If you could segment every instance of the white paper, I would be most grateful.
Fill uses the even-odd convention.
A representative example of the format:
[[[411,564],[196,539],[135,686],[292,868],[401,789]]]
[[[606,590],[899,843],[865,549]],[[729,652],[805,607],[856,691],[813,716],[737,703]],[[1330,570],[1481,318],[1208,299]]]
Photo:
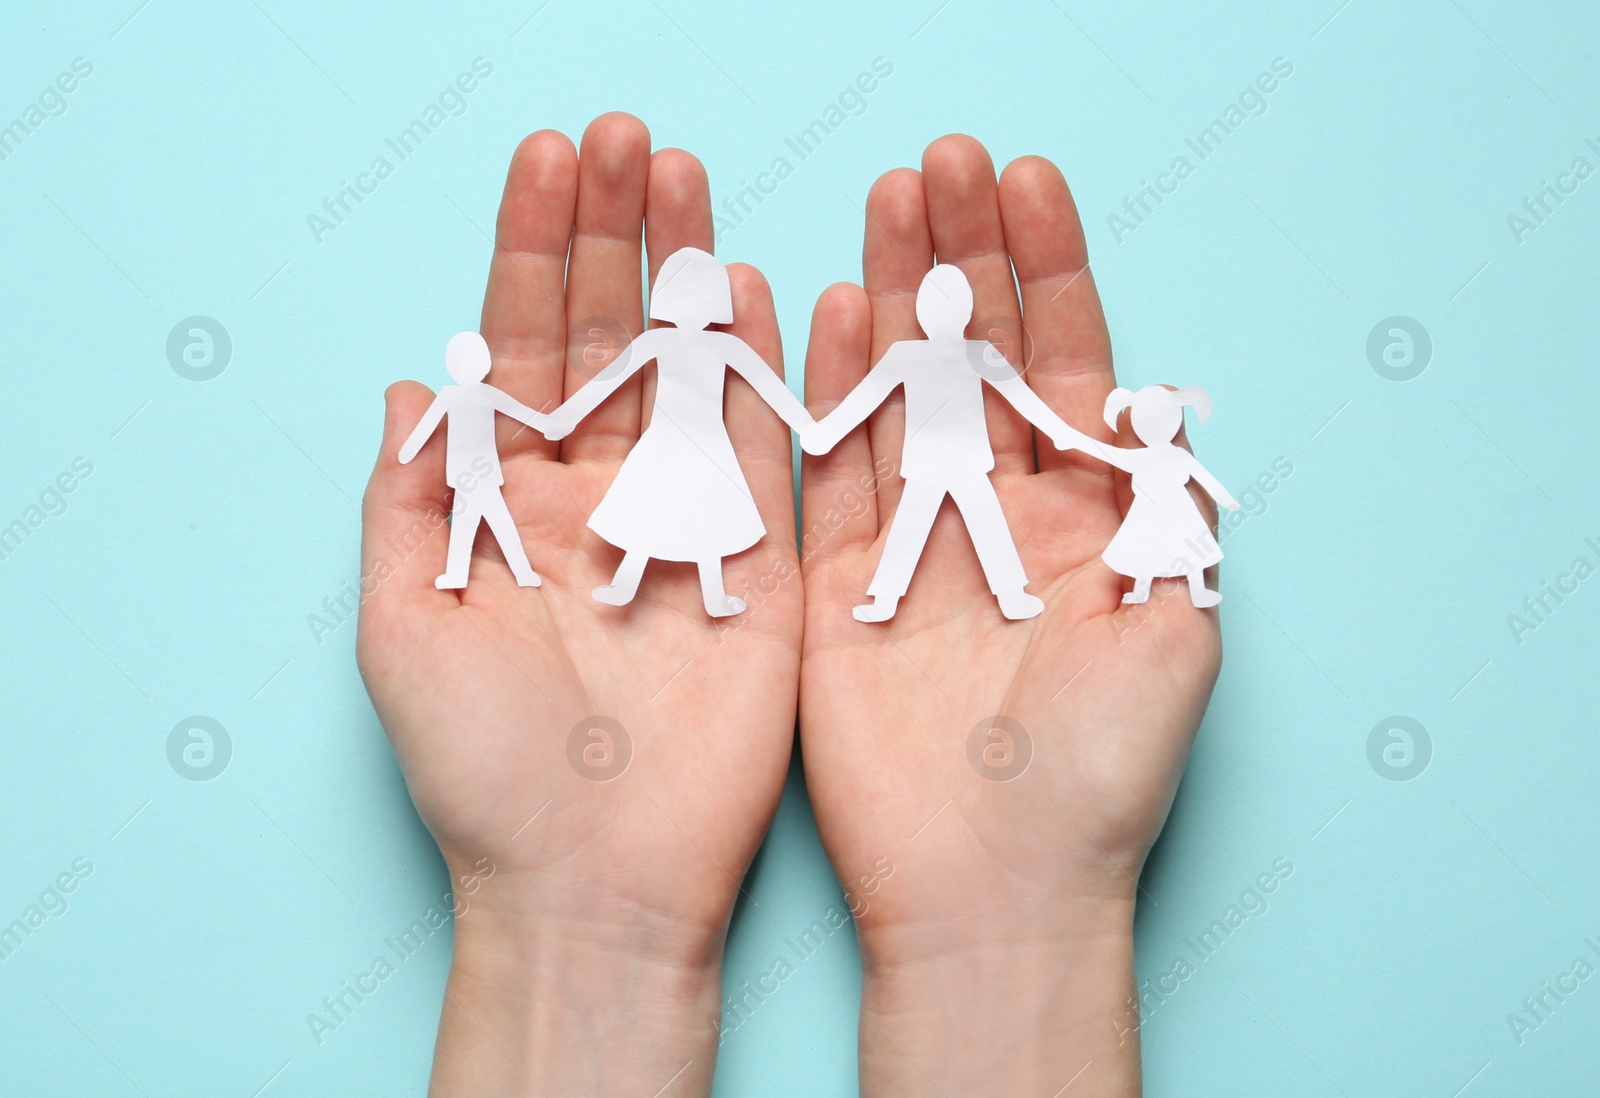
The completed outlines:
[[[1062,449],[1089,441],[1048,408],[990,342],[963,338],[972,313],[972,291],[965,274],[955,265],[940,264],[927,273],[919,288],[915,311],[927,339],[901,341],[891,345],[859,385],[801,441],[809,453],[825,453],[878,408],[896,387],[903,387],[906,423],[900,472],[906,484],[868,592],[873,601],[853,608],[853,617],[866,623],[890,620],[910,582],[944,497],[950,496],[964,520],[986,578],[1004,616],[1015,621],[1042,613],[1044,602],[1024,589],[1028,581],[989,475],[995,464],[982,402],[985,380],[1022,415]]]
[[[749,346],[730,333],[708,330],[706,325],[733,321],[731,291],[726,268],[706,251],[686,247],[668,257],[661,267],[651,294],[650,317],[676,326],[649,329],[551,415],[543,431],[553,440],[563,437],[651,359],[657,363],[655,396],[649,423],[619,469],[615,479],[588,522],[590,528],[626,554],[611,583],[593,590],[595,599],[619,607],[633,600],[649,559],[692,562],[697,564],[705,609],[713,618],[735,615],[747,608],[744,600],[725,594],[721,561],[758,543],[766,529],[732,447],[724,418],[724,390],[727,368],[735,369],[791,428],[804,433],[815,422],[768,364]]]
[[[1114,431],[1122,410],[1131,408],[1131,425],[1144,448],[1127,448],[1094,443],[1085,450],[1132,475],[1134,500],[1119,530],[1101,557],[1112,570],[1135,579],[1134,590],[1122,596],[1125,603],[1147,602],[1154,578],[1187,577],[1191,602],[1197,607],[1217,606],[1223,596],[1205,587],[1203,569],[1220,561],[1223,555],[1207,522],[1185,485],[1192,478],[1223,507],[1237,511],[1241,505],[1190,452],[1173,441],[1183,421],[1183,408],[1194,406],[1200,424],[1209,418],[1213,400],[1197,385],[1175,391],[1152,385],[1135,392],[1119,387],[1107,397],[1103,419]]]
[[[529,562],[502,494],[503,477],[495,440],[495,413],[503,413],[537,429],[542,427],[545,417],[484,381],[492,365],[488,346],[477,332],[462,332],[451,338],[446,347],[446,370],[456,384],[443,386],[401,448],[397,459],[403,464],[410,462],[446,418],[446,478],[454,492],[446,570],[434,582],[439,589],[458,589],[466,587],[474,538],[480,522],[487,522],[520,586],[539,586],[542,581]]]

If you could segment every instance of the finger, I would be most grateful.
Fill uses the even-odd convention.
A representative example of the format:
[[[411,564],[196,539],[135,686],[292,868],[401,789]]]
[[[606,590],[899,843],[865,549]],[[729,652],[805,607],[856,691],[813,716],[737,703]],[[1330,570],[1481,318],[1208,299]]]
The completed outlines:
[[[802,518],[800,557],[804,571],[849,549],[871,545],[879,531],[876,495],[877,483],[871,445],[865,431],[856,430],[843,439],[825,456],[802,456],[801,498]],[[822,419],[864,378],[869,369],[873,332],[872,306],[864,289],[851,283],[838,283],[826,289],[817,301],[811,325],[804,374],[806,405],[816,419]]]
[[[1002,174],[998,195],[1008,249],[1021,287],[1024,323],[1031,338],[1032,359],[1026,378],[1043,400],[1073,427],[1103,442],[1111,437],[1102,420],[1105,399],[1115,386],[1109,332],[1091,271],[1082,224],[1066,182],[1057,167],[1045,158],[1030,156],[1013,161]],[[1041,439],[1037,454],[1041,470],[1073,464],[1101,473],[1110,485],[1110,471],[1105,465],[1070,451],[1058,451]]]
[[[445,468],[444,424],[409,464],[399,464],[398,450],[429,407],[434,395],[424,386],[410,381],[393,384],[385,393],[385,422],[380,452],[362,500],[361,577],[361,629],[372,642],[425,626],[437,613],[460,605],[456,593],[434,589],[434,578],[444,570],[449,529],[446,520],[449,507]]]
[[[875,364],[893,342],[924,337],[915,314],[916,293],[924,275],[933,266],[933,245],[928,226],[922,173],[910,168],[893,169],[877,180],[866,199],[863,256],[864,286],[872,308],[871,364]],[[896,474],[901,466],[904,437],[904,396],[898,388],[867,423],[874,462],[884,459],[892,463]],[[888,522],[901,491],[900,476],[891,474],[880,487],[878,509],[880,526]]]
[[[641,284],[642,231],[650,156],[650,134],[642,122],[631,115],[613,111],[594,120],[584,134],[579,154],[576,217],[567,274],[567,313],[569,328],[579,328],[582,334],[568,350],[564,395],[570,397],[615,357],[622,346],[596,348],[586,335],[594,327],[620,329],[630,341],[643,330]],[[565,461],[599,460],[620,462],[639,436],[640,380],[635,374],[596,409],[562,442],[561,453]]]
[[[668,148],[653,153],[650,163],[645,214],[645,237],[648,261],[648,282],[652,287],[663,260],[683,247],[696,247],[709,252],[713,250],[714,240],[708,180],[704,167],[696,157],[682,149]],[[654,399],[655,373],[652,365],[643,376],[641,407],[641,428],[648,425]]]
[[[793,471],[790,429],[742,377],[728,376],[724,409],[730,439],[773,544],[787,551],[794,543]],[[728,268],[735,320],[727,330],[747,343],[781,378],[784,374],[781,339],[770,287],[757,269],[747,264],[731,264]]]
[[[577,155],[568,137],[546,129],[524,139],[513,154],[496,223],[496,238],[480,324],[481,332],[490,348],[492,365],[489,381],[535,409],[548,412],[561,400],[566,338],[563,278],[577,192]],[[501,418],[498,428],[502,456],[529,451],[553,457],[558,449],[537,432]]]
[[[1002,225],[993,163],[983,145],[967,135],[942,136],[927,147],[922,160],[928,222],[938,262],[955,263],[967,276],[973,290],[973,322],[968,328],[969,339],[988,339],[1000,346],[1014,367],[1023,368],[1021,312]],[[984,398],[990,443],[995,455],[995,472],[1035,472],[1032,425],[986,385]]]

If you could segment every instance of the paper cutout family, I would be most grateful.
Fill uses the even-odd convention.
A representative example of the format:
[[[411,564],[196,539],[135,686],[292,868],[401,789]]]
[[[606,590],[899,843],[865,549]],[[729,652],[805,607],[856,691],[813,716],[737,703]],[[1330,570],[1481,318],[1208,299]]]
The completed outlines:
[[[950,496],[967,527],[988,584],[1004,616],[1017,621],[1041,614],[1045,603],[1024,589],[1028,581],[989,473],[995,466],[982,404],[984,380],[1060,450],[1076,448],[1131,474],[1134,500],[1119,530],[1101,556],[1110,568],[1136,581],[1123,602],[1147,602],[1154,579],[1185,577],[1194,606],[1216,606],[1222,595],[1205,587],[1203,572],[1223,555],[1186,486],[1191,477],[1221,505],[1237,511],[1239,503],[1187,450],[1173,442],[1190,406],[1203,424],[1213,403],[1200,387],[1117,389],[1106,400],[1103,417],[1112,430],[1126,408],[1141,448],[1103,444],[1074,429],[1051,410],[990,343],[963,337],[973,308],[972,288],[959,268],[940,263],[923,278],[915,310],[926,339],[896,341],[833,411],[816,421],[765,361],[739,337],[708,326],[733,322],[732,296],[726,267],[706,251],[686,247],[666,258],[651,289],[649,317],[672,326],[648,329],[556,410],[541,414],[487,383],[490,351],[478,333],[460,332],[446,346],[446,367],[455,384],[443,387],[399,452],[399,461],[409,463],[447,417],[446,477],[455,490],[446,571],[435,580],[440,589],[465,587],[476,528],[487,521],[520,586],[539,586],[501,492],[503,482],[494,434],[494,416],[502,413],[558,441],[650,360],[658,364],[651,420],[626,458],[587,526],[625,554],[611,582],[592,591],[596,600],[619,607],[633,600],[649,559],[696,563],[706,612],[714,618],[741,614],[747,604],[724,591],[721,561],[756,544],[767,532],[730,442],[722,408],[726,370],[735,370],[794,432],[808,454],[825,454],[876,410],[898,386],[904,390],[906,429],[900,472],[906,483],[874,575],[854,618],[864,622],[887,622],[905,594],[945,496]]]

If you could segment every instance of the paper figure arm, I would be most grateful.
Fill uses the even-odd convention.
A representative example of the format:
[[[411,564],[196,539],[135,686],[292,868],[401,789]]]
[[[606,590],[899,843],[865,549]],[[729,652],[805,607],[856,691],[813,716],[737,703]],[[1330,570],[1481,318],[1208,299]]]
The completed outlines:
[[[738,336],[727,334],[725,353],[727,364],[751,385],[757,393],[790,428],[803,438],[815,427],[815,421],[803,404],[765,360]]]
[[[399,463],[406,464],[412,461],[440,424],[447,410],[441,396],[436,396],[423,416],[401,447],[398,456]]]
[[[1031,424],[1050,438],[1056,449],[1086,449],[1099,444],[1070,425],[1054,412],[1004,359],[999,350],[991,347],[994,351],[993,361],[1000,364],[989,368],[993,372],[1002,372],[1002,376],[986,378],[1002,397]]]
[[[1218,479],[1205,469],[1193,455],[1185,451],[1191,477],[1198,482],[1215,501],[1228,510],[1238,511],[1241,505]]]
[[[662,333],[669,329],[649,329],[639,335],[610,363],[565,402],[547,416],[545,424],[539,428],[553,442],[569,434],[581,420],[593,411],[625,381],[658,355]]]
[[[810,454],[825,454],[880,406],[894,389],[904,381],[908,364],[905,340],[891,345],[862,381],[830,412],[817,422],[808,446],[806,438],[802,436],[802,447]]]
[[[500,389],[491,387],[493,404],[497,411],[530,427],[540,431],[548,421],[549,416],[525,405]]]

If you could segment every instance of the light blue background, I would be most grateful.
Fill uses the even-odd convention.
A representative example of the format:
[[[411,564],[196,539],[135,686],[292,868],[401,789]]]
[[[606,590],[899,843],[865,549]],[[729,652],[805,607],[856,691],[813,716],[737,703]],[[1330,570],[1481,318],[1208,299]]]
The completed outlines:
[[[1146,872],[1137,929],[1140,978],[1155,978],[1279,856],[1295,871],[1255,916],[1147,1019],[1144,1054],[1150,1094],[1508,1095],[1592,1093],[1600,1068],[1600,980],[1589,980],[1519,1045],[1506,1018],[1600,939],[1596,865],[1599,576],[1517,641],[1506,619],[1581,556],[1600,564],[1596,429],[1600,176],[1592,177],[1519,244],[1506,217],[1580,155],[1600,169],[1600,14],[1590,5],[1437,0],[1171,5],[1039,0],[719,7],[690,0],[530,0],[475,12],[411,5],[100,0],[7,6],[0,38],[0,124],[82,55],[94,74],[0,165],[4,387],[0,400],[0,523],[10,523],[80,455],[95,470],[0,568],[0,924],[12,920],[80,856],[94,873],[0,968],[0,1093],[24,1095],[422,1094],[449,949],[436,937],[319,1047],[305,1018],[448,887],[353,668],[353,622],[316,643],[306,619],[356,574],[357,505],[379,434],[381,389],[397,377],[435,378],[442,338],[476,322],[503,168],[519,137],[546,125],[576,136],[597,112],[625,108],[706,161],[716,198],[737,191],[880,55],[895,72],[718,250],[764,268],[774,286],[795,384],[811,303],[829,281],[859,276],[860,203],[874,178],[949,130],[977,134],[998,160],[1040,152],[1063,166],[1082,211],[1125,382],[1204,383],[1219,411],[1195,436],[1205,460],[1237,493],[1281,456],[1294,470],[1225,541],[1227,662],[1170,822]],[[854,944],[834,937],[722,1049],[719,1095],[854,1094]],[[796,779],[755,869],[727,951],[730,984],[770,969],[784,942],[840,899]],[[317,244],[305,219],[479,55],[494,74],[347,222]],[[1294,74],[1135,231],[1116,241],[1106,218],[1279,56]],[[233,737],[231,766],[211,782],[184,781],[166,761],[167,731],[191,713],[215,717]],[[220,319],[235,344],[226,372],[197,384],[168,368],[167,332],[191,313]],[[1425,325],[1435,350],[1421,377],[1394,383],[1368,365],[1368,332],[1396,313]],[[1416,780],[1388,781],[1367,760],[1369,730],[1395,713],[1425,725],[1434,755]]]

